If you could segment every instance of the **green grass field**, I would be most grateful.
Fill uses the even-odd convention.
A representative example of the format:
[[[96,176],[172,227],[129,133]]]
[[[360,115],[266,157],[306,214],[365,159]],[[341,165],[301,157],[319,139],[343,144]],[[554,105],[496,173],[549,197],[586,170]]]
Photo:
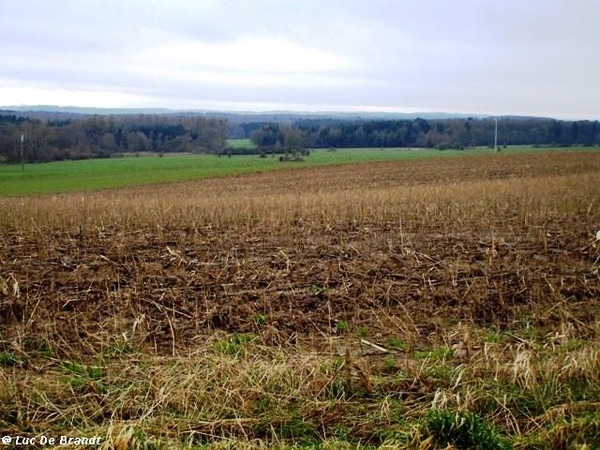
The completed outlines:
[[[376,161],[390,161],[429,157],[448,157],[462,155],[490,154],[494,151],[487,148],[471,149],[462,151],[454,150],[397,149],[391,148],[382,149],[366,148],[362,149],[314,150],[304,161],[288,162],[280,162],[277,155],[261,158],[257,155],[218,157],[214,155],[175,155],[134,157],[28,164],[23,171],[20,165],[0,165],[0,196],[12,196],[48,194],[88,190],[97,190],[145,184],[162,183],[290,168],[297,168],[321,165],[343,164]],[[535,149],[528,147],[514,147],[503,151],[507,153],[530,151],[551,151],[551,148]]]
[[[245,148],[249,148],[253,149],[257,147],[256,146],[250,139],[228,139],[227,142],[227,146],[232,148],[234,149]]]

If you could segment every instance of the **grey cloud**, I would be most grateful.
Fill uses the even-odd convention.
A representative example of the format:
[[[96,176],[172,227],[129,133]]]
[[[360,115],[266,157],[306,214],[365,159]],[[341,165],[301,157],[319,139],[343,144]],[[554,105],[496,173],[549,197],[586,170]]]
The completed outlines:
[[[520,1],[462,0],[451,2],[440,0],[303,1],[245,0],[218,1],[156,0],[139,1],[91,0],[84,2],[72,0],[25,0],[0,3],[0,79],[7,86],[18,83],[47,88],[82,89],[89,87],[143,95],[158,104],[175,108],[196,101],[249,102],[314,105],[327,104],[352,107],[360,105],[388,108],[426,109],[597,118],[600,114],[600,96],[595,79],[600,63],[595,50],[600,34],[595,22],[600,15],[600,3],[593,0]],[[153,54],[153,49],[165,43],[237,43],[242,36],[273,40],[285,40],[298,47],[320,50],[352,62],[352,67],[329,70],[311,84],[296,82],[305,75],[282,73],[272,86],[221,80],[208,60],[203,66],[202,55],[180,55],[194,60],[194,65],[176,61],[146,61],[146,66],[139,66],[140,54]],[[262,72],[241,65],[231,80],[258,79]],[[278,76],[275,65],[268,70],[268,77]],[[264,60],[277,61],[277,54]],[[176,74],[186,69],[185,78]],[[197,83],[191,68],[197,71]]]

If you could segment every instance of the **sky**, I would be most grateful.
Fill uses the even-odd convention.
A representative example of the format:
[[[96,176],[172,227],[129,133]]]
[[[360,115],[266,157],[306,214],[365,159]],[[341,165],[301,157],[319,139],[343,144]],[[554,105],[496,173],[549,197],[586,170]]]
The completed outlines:
[[[159,108],[246,111],[298,111],[441,112],[500,115],[527,115],[571,119],[600,119],[600,49],[600,0],[138,0],[0,0],[0,105],[48,105],[125,108]]]

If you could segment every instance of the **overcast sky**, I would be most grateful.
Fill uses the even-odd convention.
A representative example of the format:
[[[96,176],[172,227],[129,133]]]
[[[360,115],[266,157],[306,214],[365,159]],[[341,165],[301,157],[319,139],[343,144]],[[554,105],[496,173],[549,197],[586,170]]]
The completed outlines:
[[[600,0],[203,0],[0,0],[0,105],[54,105],[110,107],[163,107],[175,109],[442,112],[536,115],[570,119],[600,119]]]

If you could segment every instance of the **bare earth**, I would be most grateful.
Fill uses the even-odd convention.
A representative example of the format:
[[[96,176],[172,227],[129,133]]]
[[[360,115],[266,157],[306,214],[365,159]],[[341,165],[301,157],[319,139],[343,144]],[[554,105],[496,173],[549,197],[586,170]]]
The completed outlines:
[[[361,359],[375,378],[385,364],[372,344],[389,350],[393,337],[404,343],[400,355],[445,345],[454,351],[456,367],[481,344],[463,349],[468,340],[463,329],[522,336],[530,326],[547,339],[568,326],[571,339],[597,340],[600,291],[600,243],[594,239],[600,224],[600,152],[564,152],[416,160],[296,170],[94,193],[0,200],[0,324],[2,347],[28,361],[14,370],[43,370],[44,363],[30,355],[44,349],[56,360],[68,358],[88,361],[126,339],[141,355],[172,357],[190,356],[224,333],[252,333],[264,346],[299,346],[306,351],[344,356],[342,341],[354,352],[363,337]],[[400,390],[404,399],[436,390],[382,381],[378,389],[365,384],[365,389]],[[0,415],[0,423],[23,426]],[[216,434],[241,434],[226,427]],[[101,418],[94,425],[105,431]],[[522,426],[533,426],[523,418]]]

